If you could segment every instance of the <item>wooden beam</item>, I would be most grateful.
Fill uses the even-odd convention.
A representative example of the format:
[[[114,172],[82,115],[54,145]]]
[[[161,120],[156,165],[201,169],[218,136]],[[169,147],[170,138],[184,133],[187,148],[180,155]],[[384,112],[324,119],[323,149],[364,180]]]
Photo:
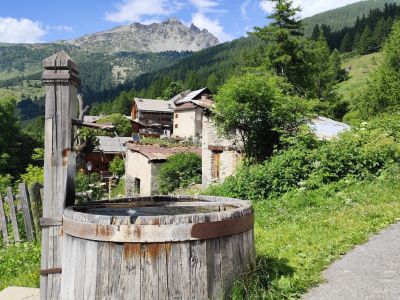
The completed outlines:
[[[44,60],[43,65],[45,69],[42,77],[46,92],[45,111],[45,145],[44,168],[44,185],[43,218],[61,218],[65,207],[75,203],[75,189],[74,180],[76,169],[76,156],[73,143],[74,131],[72,120],[77,118],[77,89],[79,84],[78,69],[76,64],[66,52],[62,51]],[[42,229],[42,245],[41,270],[60,268],[62,264],[62,226],[50,226]],[[40,290],[41,300],[60,299],[61,279],[61,274],[57,273],[40,276]]]

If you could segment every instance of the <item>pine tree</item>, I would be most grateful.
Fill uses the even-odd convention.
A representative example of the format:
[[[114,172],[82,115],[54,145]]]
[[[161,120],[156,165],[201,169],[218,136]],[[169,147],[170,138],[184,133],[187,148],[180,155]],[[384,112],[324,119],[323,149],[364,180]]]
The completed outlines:
[[[360,36],[361,36],[359,31],[356,31],[354,35],[353,41],[352,46],[353,44],[352,49],[353,51],[358,49],[359,48],[360,40]]]
[[[274,20],[268,26],[261,28],[255,27],[255,35],[265,41],[271,43],[267,51],[268,63],[275,71],[277,75],[285,76],[294,86],[299,93],[303,93],[306,82],[306,76],[304,58],[303,39],[301,39],[303,31],[301,21],[297,20],[296,15],[301,9],[293,6],[293,0],[273,0],[275,7],[275,13],[267,18]]]
[[[360,37],[359,45],[358,46],[358,50],[360,54],[367,54],[372,52],[374,48],[374,43],[372,35],[372,32],[369,26],[366,26],[363,32]]]
[[[382,17],[378,22],[374,30],[373,37],[372,37],[374,45],[376,48],[380,48],[386,38],[385,31],[386,22],[385,21]]]
[[[352,40],[349,32],[347,32],[344,37],[341,43],[340,47],[340,51],[343,52],[350,52],[352,49]]]
[[[320,36],[321,32],[318,24],[316,24],[313,30],[311,37],[311,39],[317,41]]]

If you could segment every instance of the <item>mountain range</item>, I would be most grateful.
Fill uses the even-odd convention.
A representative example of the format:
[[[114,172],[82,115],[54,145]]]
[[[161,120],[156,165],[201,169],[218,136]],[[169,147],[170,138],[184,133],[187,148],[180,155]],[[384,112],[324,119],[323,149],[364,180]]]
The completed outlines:
[[[137,52],[154,52],[177,51],[197,51],[214,46],[219,44],[219,40],[205,29],[201,30],[192,24],[189,28],[175,17],[166,20],[161,23],[153,23],[148,25],[137,23],[124,26],[119,26],[107,31],[86,35],[74,40],[66,41],[64,43],[73,45],[92,52],[107,52],[111,53],[136,51]]]

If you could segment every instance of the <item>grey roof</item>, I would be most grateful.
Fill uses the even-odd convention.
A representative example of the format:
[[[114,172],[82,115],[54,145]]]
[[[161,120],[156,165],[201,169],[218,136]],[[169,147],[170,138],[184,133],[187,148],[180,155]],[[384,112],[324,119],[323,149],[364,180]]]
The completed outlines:
[[[97,136],[97,137],[99,141],[99,146],[97,150],[101,151],[101,152],[113,154],[116,153],[124,153],[126,150],[126,143],[130,141],[132,141],[132,137],[118,137],[120,138],[115,137],[101,136]]]
[[[139,111],[147,111],[160,112],[164,112],[173,113],[174,108],[174,104],[172,101],[160,100],[149,99],[135,98],[135,102],[137,106]]]
[[[188,95],[192,92],[191,90],[187,90],[187,91],[182,92],[176,95],[168,101],[172,101],[173,103],[177,102],[177,101],[182,99]]]
[[[330,119],[325,117],[319,116],[318,117],[312,120],[310,126],[311,128],[314,132],[317,137],[318,138],[322,140],[329,140],[334,138],[338,136],[339,134],[348,130],[350,130],[350,126],[347,124]]]
[[[192,92],[187,95],[187,96],[182,99],[175,102],[175,104],[182,104],[190,101],[195,99],[197,96],[209,88],[206,87]]]
[[[102,117],[100,116],[84,116],[84,117],[83,121],[86,122],[93,123],[100,119]]]

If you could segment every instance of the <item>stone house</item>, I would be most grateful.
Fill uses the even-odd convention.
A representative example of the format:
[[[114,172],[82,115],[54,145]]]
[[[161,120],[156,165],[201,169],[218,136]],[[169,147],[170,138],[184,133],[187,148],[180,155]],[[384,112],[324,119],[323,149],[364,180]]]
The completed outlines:
[[[198,137],[199,139],[202,135],[203,127],[203,120],[204,110],[205,106],[210,106],[210,102],[213,102],[210,98],[210,92],[208,88],[204,88],[196,91],[191,92],[181,99],[174,102],[175,104],[173,126],[173,137],[179,139],[186,139]]]
[[[126,161],[125,165],[126,185],[126,196],[130,197],[138,195],[145,196],[155,195],[159,193],[158,183],[157,178],[160,168],[167,160],[171,155],[182,152],[192,152],[201,155],[201,149],[198,147],[176,147],[172,148],[162,147],[158,145],[141,145],[132,142],[127,144]]]
[[[202,184],[206,186],[215,183],[221,183],[228,177],[234,174],[238,163],[242,158],[242,148],[238,133],[233,133],[228,136],[223,136],[219,134],[217,129],[210,117],[209,110],[204,114],[203,121],[202,154]]]

